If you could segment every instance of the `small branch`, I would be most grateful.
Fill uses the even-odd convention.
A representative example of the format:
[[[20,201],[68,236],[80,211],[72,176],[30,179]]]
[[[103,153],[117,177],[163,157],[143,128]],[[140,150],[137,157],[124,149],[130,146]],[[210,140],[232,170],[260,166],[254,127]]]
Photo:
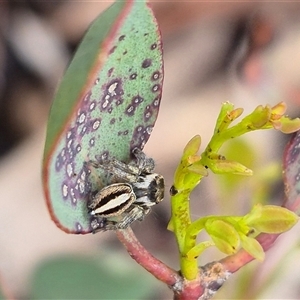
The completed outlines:
[[[174,300],[199,300],[204,291],[200,281],[200,277],[198,275],[197,278],[193,280],[187,280],[185,279],[183,283],[183,290],[179,293],[174,293]]]
[[[200,299],[202,300],[206,300],[211,299],[214,295],[222,286],[224,284],[231,274],[231,273],[227,271],[221,263],[217,262],[211,262],[200,268],[201,272],[201,286],[203,287],[204,291],[203,291]]]
[[[174,270],[170,268],[162,262],[154,257],[142,246],[138,240],[130,227],[126,228],[128,229],[117,230],[116,234],[121,243],[123,244],[131,257],[140,265],[154,276],[161,281],[165,283],[169,286],[175,291],[181,291],[183,287],[183,280],[181,276]]]

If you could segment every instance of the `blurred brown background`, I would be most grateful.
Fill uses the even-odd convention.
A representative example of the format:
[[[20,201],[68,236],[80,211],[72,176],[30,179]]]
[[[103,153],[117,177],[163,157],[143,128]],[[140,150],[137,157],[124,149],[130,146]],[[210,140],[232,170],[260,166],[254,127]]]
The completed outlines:
[[[210,139],[221,102],[230,101],[248,113],[260,104],[275,104],[280,101],[288,102],[288,114],[296,118],[300,113],[300,4],[287,2],[277,3],[244,2],[153,1],[153,7],[161,28],[164,43],[165,77],[163,96],[159,117],[145,152],[156,160],[158,172],[165,176],[168,190],[172,184],[172,176],[183,149],[188,140],[196,134],[201,134],[203,148]],[[1,203],[0,218],[0,268],[2,284],[20,300],[28,297],[31,275],[36,265],[44,258],[61,253],[93,253],[101,250],[103,244],[121,248],[112,232],[86,236],[67,235],[58,229],[50,219],[44,201],[41,185],[41,164],[47,117],[55,89],[72,54],[89,24],[111,2],[43,1],[0,1],[0,199]],[[271,284],[260,294],[260,298],[281,299],[300,298],[297,254],[299,257],[297,227],[280,239],[264,264],[255,262],[245,269],[252,271],[251,291],[260,291],[262,282],[274,271],[274,262],[286,258],[280,279]],[[144,246],[178,270],[176,249],[172,234],[165,229],[170,215],[169,200],[167,195],[164,203],[155,208],[153,213],[142,223],[133,225]],[[195,190],[193,202],[193,217],[209,214],[242,214],[248,211],[252,200],[247,180],[232,201],[237,202],[219,204],[222,198],[212,174]],[[254,173],[269,162],[280,161],[287,138],[276,132],[252,133],[247,137],[255,151]],[[215,299],[235,299],[236,295],[236,286],[245,275],[246,271],[235,274]],[[223,256],[217,252],[210,251],[204,255],[201,265]],[[272,194],[273,200],[281,201],[283,196],[282,184]],[[162,285],[161,290],[156,293],[162,299],[170,299],[171,295]],[[241,293],[249,300],[251,292],[246,290]]]

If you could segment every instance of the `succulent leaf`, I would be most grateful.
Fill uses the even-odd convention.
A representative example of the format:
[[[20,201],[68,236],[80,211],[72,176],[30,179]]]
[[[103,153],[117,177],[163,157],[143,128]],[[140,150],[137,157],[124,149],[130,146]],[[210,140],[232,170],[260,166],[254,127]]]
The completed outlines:
[[[108,156],[112,156],[122,161],[127,162],[131,160],[131,152],[135,147],[142,149],[149,138],[158,114],[161,96],[163,76],[162,49],[161,40],[156,21],[151,10],[145,1],[135,0],[117,1],[107,10],[95,20],[87,32],[67,70],[58,90],[51,109],[48,123],[43,166],[43,175],[44,189],[48,206],[53,220],[60,228],[69,233],[91,233],[90,221],[87,211],[87,202],[91,194],[105,186],[108,181],[104,171],[92,168],[86,164],[89,160],[100,161]]]

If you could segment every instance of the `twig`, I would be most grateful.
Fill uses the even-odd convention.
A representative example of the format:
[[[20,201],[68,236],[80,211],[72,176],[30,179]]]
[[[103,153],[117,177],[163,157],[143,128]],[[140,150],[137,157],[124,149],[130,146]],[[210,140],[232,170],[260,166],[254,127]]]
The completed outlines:
[[[181,291],[183,287],[183,280],[181,276],[174,270],[170,268],[162,262],[154,257],[142,246],[138,240],[130,227],[116,231],[116,234],[121,243],[123,244],[132,258],[145,269],[158,279],[165,283],[169,286],[175,291]]]
[[[224,267],[227,271],[231,273],[235,273],[237,271],[242,267],[255,259],[248,253],[247,253],[243,248],[236,253],[232,255],[228,256],[224,258],[219,261]],[[260,234],[257,238],[258,242],[260,243],[262,247],[265,252],[270,249],[280,234]]]

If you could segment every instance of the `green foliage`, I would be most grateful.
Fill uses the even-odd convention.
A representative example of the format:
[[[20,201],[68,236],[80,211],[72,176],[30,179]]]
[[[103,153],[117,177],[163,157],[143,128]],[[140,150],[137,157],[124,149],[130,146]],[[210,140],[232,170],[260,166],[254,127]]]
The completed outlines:
[[[261,206],[263,205],[256,205],[249,214],[244,217],[243,219],[246,224],[259,232],[263,232],[267,233],[276,234],[289,230],[298,221],[298,217],[294,213],[289,210],[285,208],[271,205]]]
[[[240,241],[239,235],[236,229],[230,223],[220,219],[210,218],[205,222],[204,229],[205,227],[205,229],[212,239],[217,248],[224,253],[228,254],[232,254],[236,252],[237,248],[239,247]]]
[[[213,137],[211,139],[202,156],[201,161],[202,165],[210,169],[215,173],[220,174],[228,173],[233,174],[248,175],[252,175],[252,171],[238,162],[226,160],[225,157],[218,153],[223,144],[227,141],[242,135],[251,131],[262,129],[269,129],[274,128],[280,130],[285,133],[290,133],[300,128],[300,120],[299,118],[292,120],[282,114],[286,111],[286,107],[284,103],[280,103],[273,107],[260,105],[251,113],[235,125],[229,127],[233,121],[237,119],[242,114],[243,110],[240,108],[234,109],[234,105],[227,102],[222,105],[221,111],[218,117]]]
[[[126,4],[125,2],[117,2],[106,10],[90,27],[75,54],[60,84],[54,100],[57,105],[53,105],[49,117],[47,131],[47,136],[45,146],[44,156],[47,157],[56,140],[63,130],[67,121],[69,121],[70,115],[78,104],[78,99],[82,97],[82,90],[87,83],[87,80],[91,80],[90,75],[91,70],[94,66],[103,42],[107,37],[111,28]]]
[[[0,300],[4,299],[2,300],[6,299],[5,298],[3,293],[1,289],[0,290]]]
[[[108,254],[100,260],[95,258],[80,256],[64,256],[53,258],[43,262],[36,270],[32,282],[32,293],[29,299],[144,299],[152,295],[157,283],[155,279],[150,276],[136,265],[132,265],[129,261],[127,266],[125,256],[123,262],[121,253],[114,253],[114,256]],[[116,254],[118,257],[118,264],[116,264]]]
[[[226,254],[233,254],[238,250],[240,244],[249,254],[262,261],[264,257],[264,253],[262,248],[255,238],[259,233],[281,233],[288,230],[295,225],[299,218],[292,212],[282,207],[269,205],[263,206],[258,204],[254,206],[250,213],[243,217],[237,216],[208,216],[194,221],[188,228],[186,235],[186,240],[192,239],[200,233],[204,228],[210,236],[216,247],[222,252]],[[201,251],[197,254],[200,255]],[[193,252],[195,255],[195,250]]]
[[[109,156],[128,163],[132,158],[131,154],[134,148],[142,149],[149,138],[157,117],[161,98],[163,78],[162,46],[156,20],[146,1],[116,1],[94,21],[86,33],[73,58],[60,84],[53,102],[49,116],[44,153],[43,170],[43,179],[44,191],[50,214],[57,226],[68,233],[85,234],[91,232],[91,219],[87,210],[87,204],[91,195],[110,183],[110,178],[105,171],[100,168],[93,168],[89,161],[100,162]]]
[[[200,137],[196,136],[189,142],[185,148],[180,162],[175,173],[173,186],[171,192],[172,215],[168,228],[174,232],[179,248],[182,274],[189,280],[195,279],[197,275],[197,265],[196,258],[207,248],[214,245],[225,254],[233,254],[242,246],[250,255],[259,260],[263,260],[264,252],[261,246],[255,238],[260,233],[281,233],[288,230],[298,221],[298,217],[292,212],[284,208],[270,205],[265,206],[257,205],[245,217],[235,216],[208,216],[192,221],[190,216],[189,201],[189,196],[191,192],[200,182],[202,178],[208,174],[207,169],[219,174],[227,174],[252,175],[252,171],[237,161],[227,160],[219,151],[225,142],[254,130],[275,128],[287,133],[300,129],[300,119],[291,120],[283,114],[286,108],[284,102],[272,107],[268,106],[259,106],[252,112],[235,125],[230,126],[244,111],[240,108],[234,109],[233,105],[227,102],[223,104],[217,120],[213,136],[205,150],[200,156],[198,153],[201,141]],[[203,229],[211,236],[211,241],[206,241],[196,244],[196,237]]]

